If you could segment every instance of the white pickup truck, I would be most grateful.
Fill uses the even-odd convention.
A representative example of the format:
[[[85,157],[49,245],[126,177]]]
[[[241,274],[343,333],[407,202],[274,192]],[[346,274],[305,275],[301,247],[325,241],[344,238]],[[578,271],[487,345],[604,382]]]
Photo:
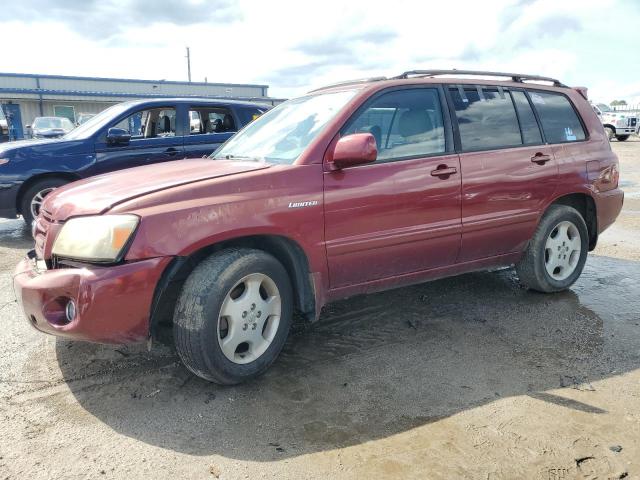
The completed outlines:
[[[624,141],[628,139],[630,135],[635,133],[638,126],[638,119],[635,114],[628,112],[617,112],[612,110],[611,108],[604,104],[593,105],[593,108],[600,119],[610,140],[614,138],[618,139],[620,141]]]

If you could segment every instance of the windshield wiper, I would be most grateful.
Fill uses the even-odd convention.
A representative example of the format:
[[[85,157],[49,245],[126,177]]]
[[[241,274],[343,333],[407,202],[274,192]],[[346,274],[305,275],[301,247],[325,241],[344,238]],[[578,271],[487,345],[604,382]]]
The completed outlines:
[[[216,159],[237,160],[241,160],[260,161],[264,161],[264,159],[260,157],[229,154],[228,154],[221,157],[213,157],[214,161]]]

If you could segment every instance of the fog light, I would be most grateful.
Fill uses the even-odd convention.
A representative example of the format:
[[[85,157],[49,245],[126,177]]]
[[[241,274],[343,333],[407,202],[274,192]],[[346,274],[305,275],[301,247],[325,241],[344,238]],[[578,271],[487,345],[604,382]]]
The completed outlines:
[[[74,301],[72,300],[68,300],[70,301],[66,304],[65,311],[67,321],[69,322],[73,321],[76,315],[76,306]]]

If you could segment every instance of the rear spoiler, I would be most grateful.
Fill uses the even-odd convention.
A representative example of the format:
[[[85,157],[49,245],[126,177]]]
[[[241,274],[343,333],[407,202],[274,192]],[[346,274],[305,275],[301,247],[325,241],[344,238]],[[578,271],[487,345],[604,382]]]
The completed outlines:
[[[588,88],[586,87],[579,86],[577,87],[572,87],[572,89],[576,91],[586,100],[588,100],[588,93],[587,95]]]

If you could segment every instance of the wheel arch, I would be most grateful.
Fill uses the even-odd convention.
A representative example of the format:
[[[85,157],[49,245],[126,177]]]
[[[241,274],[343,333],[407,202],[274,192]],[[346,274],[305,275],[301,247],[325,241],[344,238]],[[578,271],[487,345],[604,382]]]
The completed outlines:
[[[585,221],[589,234],[589,251],[592,251],[596,246],[598,238],[597,211],[596,204],[592,196],[586,193],[577,192],[573,193],[565,194],[555,199],[547,208],[553,205],[564,205],[569,206],[577,210],[581,215]]]
[[[252,235],[224,240],[204,247],[186,256],[176,256],[165,269],[155,289],[150,315],[150,335],[156,336],[159,325],[173,323],[173,311],[184,282],[200,261],[215,252],[234,247],[250,248],[263,251],[272,255],[281,262],[290,277],[294,293],[294,309],[310,321],[316,320],[316,310],[315,291],[311,278],[308,258],[301,246],[292,239],[278,235]]]
[[[82,178],[76,174],[67,172],[49,172],[35,175],[23,182],[18,191],[16,198],[16,211],[20,214],[22,214],[21,209],[23,198],[25,193],[31,186],[40,181],[52,178],[65,180],[69,182],[80,180]]]

